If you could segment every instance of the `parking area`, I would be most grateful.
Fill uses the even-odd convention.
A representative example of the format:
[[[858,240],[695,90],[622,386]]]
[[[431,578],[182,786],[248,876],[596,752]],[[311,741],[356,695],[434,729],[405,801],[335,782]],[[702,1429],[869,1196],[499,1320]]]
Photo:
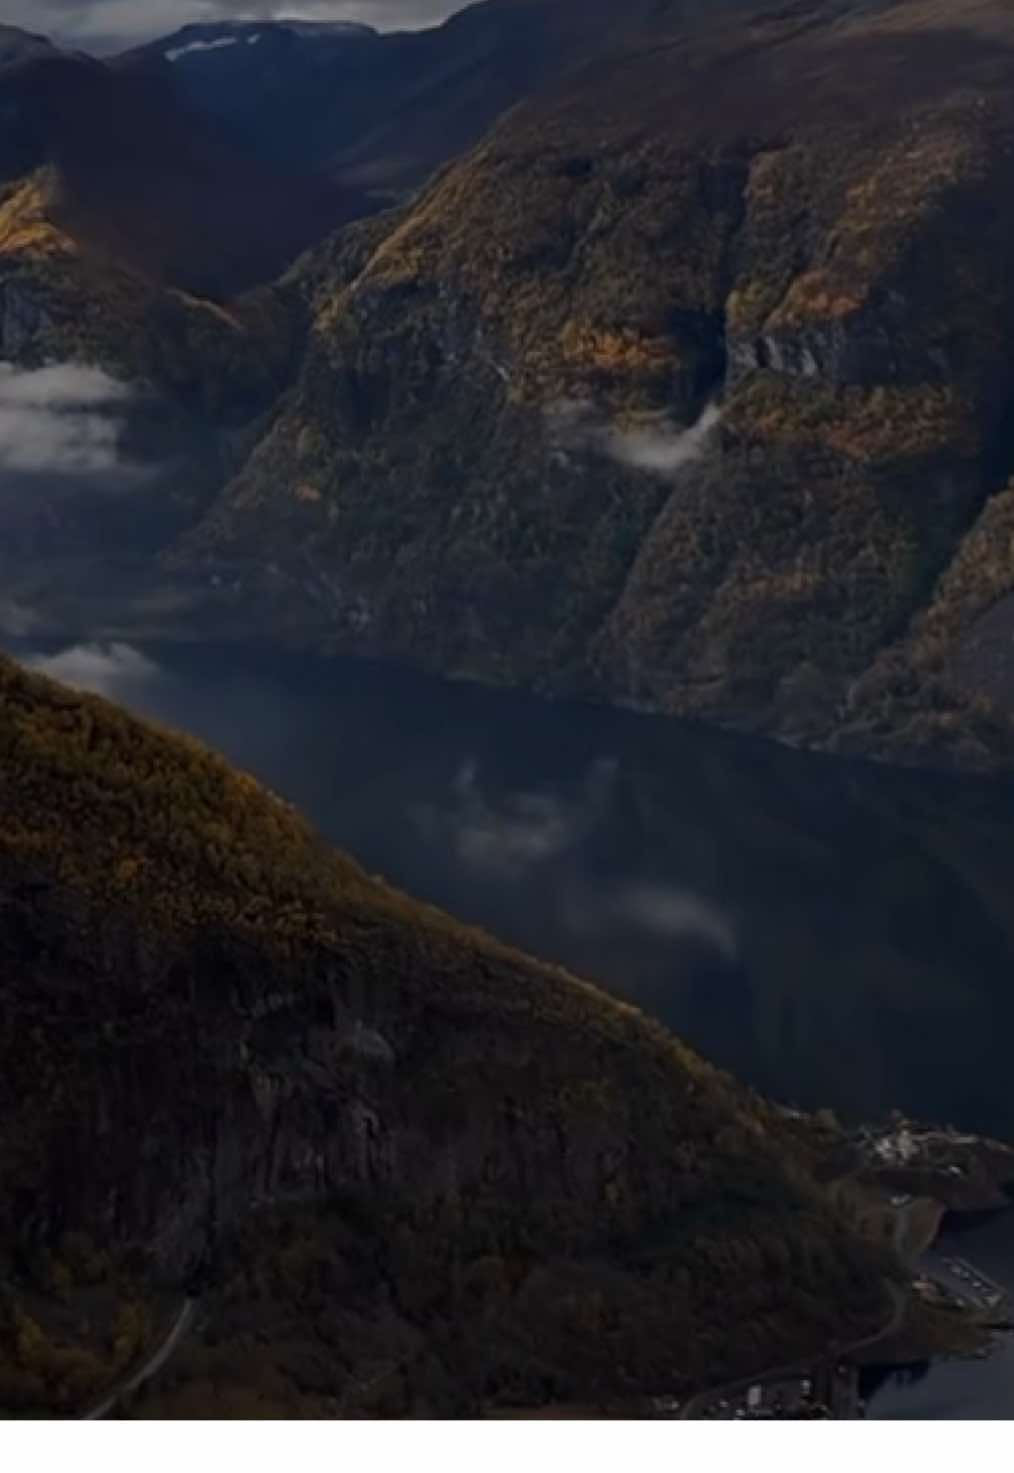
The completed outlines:
[[[937,1252],[930,1252],[925,1255],[920,1266],[921,1273],[934,1281],[967,1306],[979,1310],[995,1310],[1005,1303],[1007,1297],[1003,1288],[982,1271],[962,1258]]]

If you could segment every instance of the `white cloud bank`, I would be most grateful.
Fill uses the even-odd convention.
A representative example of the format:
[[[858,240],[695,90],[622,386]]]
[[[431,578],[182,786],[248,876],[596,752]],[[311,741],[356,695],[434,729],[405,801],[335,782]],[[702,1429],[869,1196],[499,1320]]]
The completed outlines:
[[[551,440],[562,453],[583,451],[601,455],[621,464],[669,479],[703,455],[713,433],[721,422],[722,412],[717,402],[709,403],[691,427],[677,427],[661,415],[638,429],[620,430],[604,418],[590,400],[560,400],[545,411]]]
[[[534,792],[509,792],[492,801],[483,793],[478,764],[473,758],[463,765],[455,781],[451,803],[445,808],[419,808],[414,815],[417,824],[431,835],[441,830],[459,859],[478,870],[509,877],[556,858],[572,848],[591,830],[606,804],[616,772],[616,763],[606,758],[590,766],[578,798],[570,802],[550,794]]]
[[[624,432],[610,429],[605,447],[606,453],[619,462],[663,476],[671,476],[703,454],[711,435],[721,421],[721,409],[715,402],[706,407],[694,425],[685,429],[677,429],[667,424],[660,424],[658,428]]]
[[[729,915],[716,904],[691,891],[654,884],[634,886],[622,892],[610,908],[611,914],[659,937],[677,939],[691,937],[710,942],[725,960],[734,961],[738,954],[738,941],[735,928]]]
[[[27,667],[77,689],[120,701],[126,700],[132,692],[154,680],[161,678],[159,667],[135,649],[123,643],[114,643],[107,645],[79,645],[61,651],[55,655],[33,656],[22,660]]]
[[[125,406],[131,391],[97,368],[67,364],[27,370],[0,361],[0,472],[53,476],[88,476],[121,474],[129,468],[124,465],[119,448]]]
[[[576,793],[568,798],[544,792],[509,791],[490,796],[484,789],[478,764],[473,758],[462,766],[446,804],[416,809],[414,820],[430,840],[445,846],[468,868],[501,883],[539,884],[544,874],[561,901],[561,918],[572,934],[593,938],[638,931],[663,943],[692,940],[708,944],[727,962],[736,960],[740,948],[734,918],[720,904],[685,886],[644,879],[590,879],[579,864],[574,872],[559,868],[568,855],[579,856],[581,847],[609,815],[619,766],[614,759],[602,759],[590,765]]]

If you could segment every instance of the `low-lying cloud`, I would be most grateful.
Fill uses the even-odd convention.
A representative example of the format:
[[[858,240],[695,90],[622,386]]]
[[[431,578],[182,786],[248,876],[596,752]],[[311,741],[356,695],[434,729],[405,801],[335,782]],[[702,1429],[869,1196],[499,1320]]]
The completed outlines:
[[[458,859],[474,869],[508,878],[560,857],[583,840],[606,809],[616,772],[616,763],[606,758],[591,765],[577,795],[572,799],[540,792],[510,792],[491,800],[482,789],[478,762],[472,758],[463,765],[456,778],[450,803],[444,808],[428,807],[416,809],[415,822],[428,836],[439,837],[449,844]]]
[[[8,597],[0,597],[0,637],[17,640],[25,639],[38,632],[44,623],[43,618],[33,609],[18,600]]]
[[[681,430],[668,425],[661,425],[657,428],[623,432],[610,429],[605,452],[619,462],[663,476],[672,475],[701,456],[713,431],[721,421],[721,410],[716,402],[706,407],[693,426]]]
[[[130,702],[140,688],[163,677],[159,667],[136,649],[124,643],[115,642],[107,645],[90,644],[71,647],[52,655],[37,655],[21,658],[27,667],[79,690],[101,695],[113,700]]]
[[[551,439],[561,452],[582,452],[601,455],[623,465],[669,479],[702,456],[714,431],[721,421],[723,411],[717,402],[709,403],[692,426],[679,428],[662,414],[637,429],[621,430],[605,418],[589,399],[559,401],[547,410],[546,417]]]
[[[637,934],[661,943],[693,941],[710,946],[728,963],[736,960],[739,950],[735,920],[725,908],[688,886],[626,876],[622,878],[589,873],[581,853],[608,826],[614,806],[619,765],[614,759],[601,759],[590,765],[573,794],[511,790],[492,795],[483,783],[478,762],[472,758],[462,766],[445,803],[415,810],[416,825],[435,849],[449,851],[459,865],[488,882],[509,882],[517,895],[535,893],[546,884],[557,898],[560,923],[575,936],[591,941]]]
[[[610,908],[613,915],[659,937],[677,939],[692,938],[709,942],[728,961],[733,962],[738,954],[738,942],[735,927],[729,914],[714,903],[688,890],[658,885],[635,885],[621,892]]]
[[[137,476],[138,468],[125,462],[120,450],[126,405],[131,396],[128,388],[95,367],[62,363],[28,371],[0,361],[0,475],[87,478]]]

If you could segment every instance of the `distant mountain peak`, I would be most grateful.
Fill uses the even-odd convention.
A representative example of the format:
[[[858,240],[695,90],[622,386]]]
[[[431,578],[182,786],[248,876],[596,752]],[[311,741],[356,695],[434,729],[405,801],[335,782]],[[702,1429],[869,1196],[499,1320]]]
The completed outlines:
[[[278,20],[192,23],[156,41],[147,49],[159,52],[170,62],[177,62],[188,56],[235,47],[258,45],[267,38],[294,36],[301,39],[324,42],[371,38],[379,34],[370,25],[354,22],[312,22],[283,19]]]
[[[58,50],[46,37],[9,26],[0,24],[0,71],[45,57],[59,55]]]
[[[363,22],[342,21],[320,22],[301,20],[297,18],[289,19],[281,17],[271,23],[274,28],[287,30],[296,34],[308,36],[361,35],[378,35],[377,29]]]

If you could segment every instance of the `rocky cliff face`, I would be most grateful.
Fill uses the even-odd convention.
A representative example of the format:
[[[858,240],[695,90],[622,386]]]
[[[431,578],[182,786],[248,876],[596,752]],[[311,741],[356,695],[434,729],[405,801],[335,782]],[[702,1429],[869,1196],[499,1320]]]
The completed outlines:
[[[295,625],[325,604],[338,648],[394,651],[457,672],[601,694],[823,746],[982,765],[1010,760],[1009,673],[984,678],[966,642],[1009,587],[1004,553],[991,555],[989,579],[956,607],[953,569],[982,563],[962,546],[988,541],[1011,469],[1008,254],[1013,128],[1009,16],[999,5],[967,5],[957,18],[915,3],[734,8],[688,28],[677,5],[628,46],[512,116],[396,220],[355,275],[324,290],[315,274],[316,322],[297,389],[273,429],[212,515],[178,551],[177,568],[211,557],[248,566],[269,542],[276,571],[266,580]]]
[[[0,1049],[2,1093],[0,1253],[9,1294],[38,1294],[37,1265],[65,1262],[72,1243],[102,1244],[112,1282],[126,1260],[147,1284],[182,1284],[196,1264],[213,1262],[225,1296],[218,1309],[274,1335],[264,1295],[288,1328],[274,1347],[283,1360],[295,1312],[272,1233],[291,1249],[311,1237],[328,1274],[366,1254],[373,1334],[389,1312],[415,1340],[458,1345],[439,1352],[460,1386],[472,1331],[536,1401],[562,1387],[647,1390],[820,1345],[834,1328],[873,1323],[885,1307],[877,1262],[837,1225],[775,1115],[632,1010],[558,970],[541,966],[392,892],[319,844],[289,809],[195,745],[2,664],[0,668]],[[0,1306],[0,1386],[23,1388],[24,1334],[7,1339],[5,1304]],[[244,1251],[268,1266],[233,1300]],[[601,1322],[573,1365],[571,1347],[587,1335],[590,1303]]]
[[[163,396],[180,419],[183,460],[160,480],[150,538],[100,516],[102,568],[91,587],[152,636],[168,629],[275,638],[320,649],[398,655],[449,673],[613,699],[835,750],[990,769],[1014,758],[1007,488],[1014,466],[1007,345],[1013,311],[1007,271],[1013,134],[1011,19],[1000,4],[979,0],[950,17],[930,2],[644,5],[588,43],[589,15],[571,3],[504,3],[470,19],[485,38],[460,76],[485,75],[499,37],[547,27],[556,61],[537,94],[413,200],[320,244],[276,287],[225,305],[194,297],[139,263],[146,190],[122,189],[116,231],[96,206],[69,210],[51,171],[7,185],[0,203],[0,316],[5,352],[23,364],[61,356],[96,363]],[[22,601],[57,582],[48,555],[77,558],[74,601],[83,606],[97,542],[49,511],[16,539]],[[153,611],[135,591],[165,589]],[[136,58],[116,84],[137,87]]]
[[[0,551],[5,597],[65,624],[110,589],[121,607],[146,605],[161,580],[150,555],[203,517],[212,493],[233,475],[264,428],[272,405],[291,380],[307,312],[288,288],[242,291],[272,275],[339,222],[377,206],[343,176],[364,169],[383,194],[389,185],[384,158],[403,189],[474,138],[497,113],[600,38],[601,27],[582,28],[573,13],[542,1],[531,5],[498,4],[435,31],[383,38],[365,28],[274,26],[240,28],[224,36],[197,29],[107,64],[61,52],[38,38],[4,31],[0,43],[0,362],[28,371],[58,363],[100,368],[119,385],[122,428],[107,487],[63,474],[8,478],[0,504]],[[118,494],[120,458],[143,463],[129,500]],[[157,593],[158,608],[190,606],[189,594]],[[358,149],[356,164],[339,170],[336,155]],[[233,50],[206,49],[209,39],[234,43]]]

